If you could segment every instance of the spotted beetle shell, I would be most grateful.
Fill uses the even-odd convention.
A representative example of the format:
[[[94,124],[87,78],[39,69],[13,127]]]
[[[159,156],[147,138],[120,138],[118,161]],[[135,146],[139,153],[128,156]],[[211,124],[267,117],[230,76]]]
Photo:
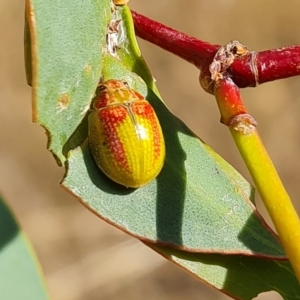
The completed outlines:
[[[162,169],[165,157],[165,146],[163,134],[160,124],[153,108],[145,98],[137,92],[129,88],[128,84],[124,81],[116,80],[109,80],[104,83],[99,85],[96,97],[92,106],[92,111],[88,116],[89,130],[88,136],[90,148],[97,165],[109,178],[118,183],[127,187],[137,188],[146,184],[153,180],[159,173]]]

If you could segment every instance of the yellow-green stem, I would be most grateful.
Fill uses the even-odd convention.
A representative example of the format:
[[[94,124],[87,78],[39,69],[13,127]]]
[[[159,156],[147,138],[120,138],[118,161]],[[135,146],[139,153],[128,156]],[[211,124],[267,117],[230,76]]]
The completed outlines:
[[[298,216],[286,191],[268,154],[255,128],[256,124],[255,120],[248,114],[241,98],[238,88],[229,77],[224,76],[216,83],[214,91],[221,114],[221,119],[223,123],[229,127],[230,131],[250,173],[257,189],[263,201],[274,224],[280,239],[297,277],[300,283],[300,222]]]
[[[293,267],[299,282],[300,282],[300,222],[298,216],[271,160],[256,130],[255,129],[251,135],[245,135],[242,133],[231,128],[230,130],[236,144],[253,179],[256,187],[264,203],[273,222],[288,257]]]

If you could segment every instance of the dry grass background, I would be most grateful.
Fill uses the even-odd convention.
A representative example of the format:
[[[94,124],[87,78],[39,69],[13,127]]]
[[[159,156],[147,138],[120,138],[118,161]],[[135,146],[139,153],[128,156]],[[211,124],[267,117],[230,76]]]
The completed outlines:
[[[57,167],[54,160],[46,149],[46,138],[41,127],[31,122],[31,89],[26,85],[23,56],[24,1],[0,0],[0,34],[1,38],[0,55],[0,105],[0,189],[33,244],[41,263],[52,298],[65,300],[146,299],[190,299],[229,299],[219,293],[197,281],[135,240],[100,220],[79,204],[75,199],[57,185],[63,175],[63,170]],[[235,38],[257,51],[299,43],[299,2],[295,0],[285,1],[264,0],[240,1],[235,0],[145,1],[131,0],[131,8],[188,34],[213,43],[223,44]],[[172,111],[181,118],[204,140],[248,178],[249,177],[225,127],[219,123],[219,114],[213,98],[202,91],[198,83],[198,71],[191,65],[143,41],[139,41],[144,56],[157,80],[158,86],[165,101]],[[243,90],[243,95],[250,112],[259,121],[259,129],[266,146],[296,206],[300,208],[297,200],[300,190],[299,138],[300,86],[298,77],[265,84],[254,89]],[[281,299],[276,293],[260,295],[257,299]],[[262,205],[258,203],[260,209],[264,212]]]

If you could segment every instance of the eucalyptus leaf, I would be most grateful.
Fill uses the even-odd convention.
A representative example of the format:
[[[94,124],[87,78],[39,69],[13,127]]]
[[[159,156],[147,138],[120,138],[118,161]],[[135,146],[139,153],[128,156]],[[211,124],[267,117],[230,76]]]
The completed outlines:
[[[87,1],[75,0],[70,2],[57,0],[48,1],[36,0],[26,0],[26,21],[29,25],[30,35],[26,35],[25,45],[31,42],[31,46],[26,48],[26,57],[28,62],[28,52],[31,51],[31,62],[33,97],[33,119],[46,129],[48,136],[48,147],[61,165],[65,162],[67,156],[63,152],[64,146],[84,117],[93,96],[101,74],[102,66],[102,58],[100,54],[105,43],[106,28],[110,15],[110,5],[108,0]],[[27,73],[31,71],[27,63]]]
[[[295,300],[300,298],[300,286],[289,262],[285,261],[277,261],[254,257],[237,255],[201,254],[189,253],[168,248],[155,246],[148,244],[148,246],[162,255],[166,258],[191,274],[199,278],[211,286],[217,289],[235,299],[248,300],[252,299],[261,293],[271,291],[276,291],[286,300]]]
[[[27,300],[38,300],[49,299],[49,297],[44,284],[44,280],[41,272],[39,264],[26,236],[19,227],[13,216],[5,204],[0,195],[0,271],[0,299]]]

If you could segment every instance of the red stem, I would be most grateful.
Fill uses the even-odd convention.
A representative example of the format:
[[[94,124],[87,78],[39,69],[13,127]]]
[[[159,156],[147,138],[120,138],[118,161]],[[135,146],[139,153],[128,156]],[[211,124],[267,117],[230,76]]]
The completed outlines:
[[[193,64],[200,69],[210,64],[216,52],[220,46],[210,44],[184,34],[151,19],[132,11],[135,27],[136,34],[141,38],[146,40],[184,59]],[[300,75],[300,45],[293,46],[259,52],[256,58],[259,83],[262,83],[279,79]],[[240,87],[256,86],[255,78],[250,63],[250,56],[247,56],[235,61],[228,72],[236,84]]]

